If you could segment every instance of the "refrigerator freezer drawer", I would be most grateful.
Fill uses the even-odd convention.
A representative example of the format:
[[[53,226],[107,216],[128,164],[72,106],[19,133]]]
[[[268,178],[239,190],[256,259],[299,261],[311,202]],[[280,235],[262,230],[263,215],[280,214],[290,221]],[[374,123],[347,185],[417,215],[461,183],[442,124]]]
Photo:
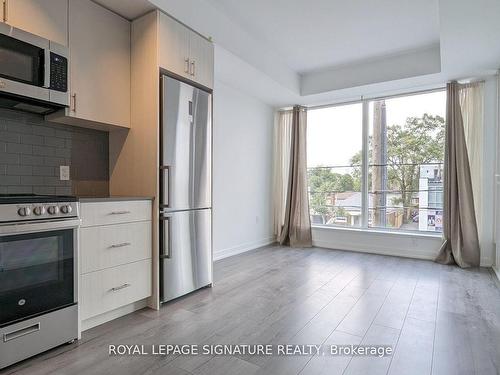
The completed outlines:
[[[160,220],[161,272],[161,301],[164,302],[181,296],[212,283],[212,256],[211,209],[201,209],[168,213],[163,215]]]

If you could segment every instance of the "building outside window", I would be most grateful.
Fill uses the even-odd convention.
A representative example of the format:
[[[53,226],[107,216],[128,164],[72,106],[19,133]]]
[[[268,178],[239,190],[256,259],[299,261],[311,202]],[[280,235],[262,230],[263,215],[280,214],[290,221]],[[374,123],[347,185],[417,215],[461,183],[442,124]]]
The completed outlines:
[[[444,139],[446,92],[441,90],[430,92],[382,99],[361,101],[357,103],[308,110],[308,173],[311,222],[315,225],[384,229],[404,231],[442,232]]]

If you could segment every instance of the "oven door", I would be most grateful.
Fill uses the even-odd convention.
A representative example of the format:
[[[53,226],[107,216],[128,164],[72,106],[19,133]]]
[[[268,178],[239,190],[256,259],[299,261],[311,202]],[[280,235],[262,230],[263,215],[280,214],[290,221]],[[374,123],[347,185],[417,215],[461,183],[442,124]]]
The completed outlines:
[[[0,235],[0,327],[38,315],[74,304],[77,302],[75,283],[76,267],[76,228],[59,228],[55,230],[34,231]]]

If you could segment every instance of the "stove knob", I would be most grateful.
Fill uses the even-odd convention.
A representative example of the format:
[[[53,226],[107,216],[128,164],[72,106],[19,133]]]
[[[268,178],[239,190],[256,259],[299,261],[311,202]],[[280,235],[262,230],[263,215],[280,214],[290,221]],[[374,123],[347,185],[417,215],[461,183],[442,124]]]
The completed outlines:
[[[54,215],[58,213],[59,212],[59,208],[56,206],[49,206],[47,210],[50,215]]]
[[[23,217],[28,216],[31,214],[31,209],[28,207],[20,207],[18,210],[18,214]]]
[[[38,216],[45,214],[45,207],[41,206],[37,206],[33,209],[33,213]]]
[[[72,212],[72,207],[69,205],[63,205],[65,206],[61,206],[60,209],[63,214],[68,214]]]

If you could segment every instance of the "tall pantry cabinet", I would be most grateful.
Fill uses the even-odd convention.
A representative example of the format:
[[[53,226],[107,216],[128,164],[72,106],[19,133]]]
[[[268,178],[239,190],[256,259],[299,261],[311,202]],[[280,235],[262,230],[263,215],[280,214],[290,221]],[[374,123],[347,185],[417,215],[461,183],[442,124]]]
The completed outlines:
[[[110,192],[114,195],[137,195],[154,197],[153,210],[153,295],[150,302],[151,308],[159,308],[159,256],[158,245],[159,151],[160,101],[160,71],[209,90],[213,89],[214,77],[214,59],[213,42],[160,11],[154,11],[132,21],[131,44],[131,129],[128,135],[122,131],[110,132]]]

